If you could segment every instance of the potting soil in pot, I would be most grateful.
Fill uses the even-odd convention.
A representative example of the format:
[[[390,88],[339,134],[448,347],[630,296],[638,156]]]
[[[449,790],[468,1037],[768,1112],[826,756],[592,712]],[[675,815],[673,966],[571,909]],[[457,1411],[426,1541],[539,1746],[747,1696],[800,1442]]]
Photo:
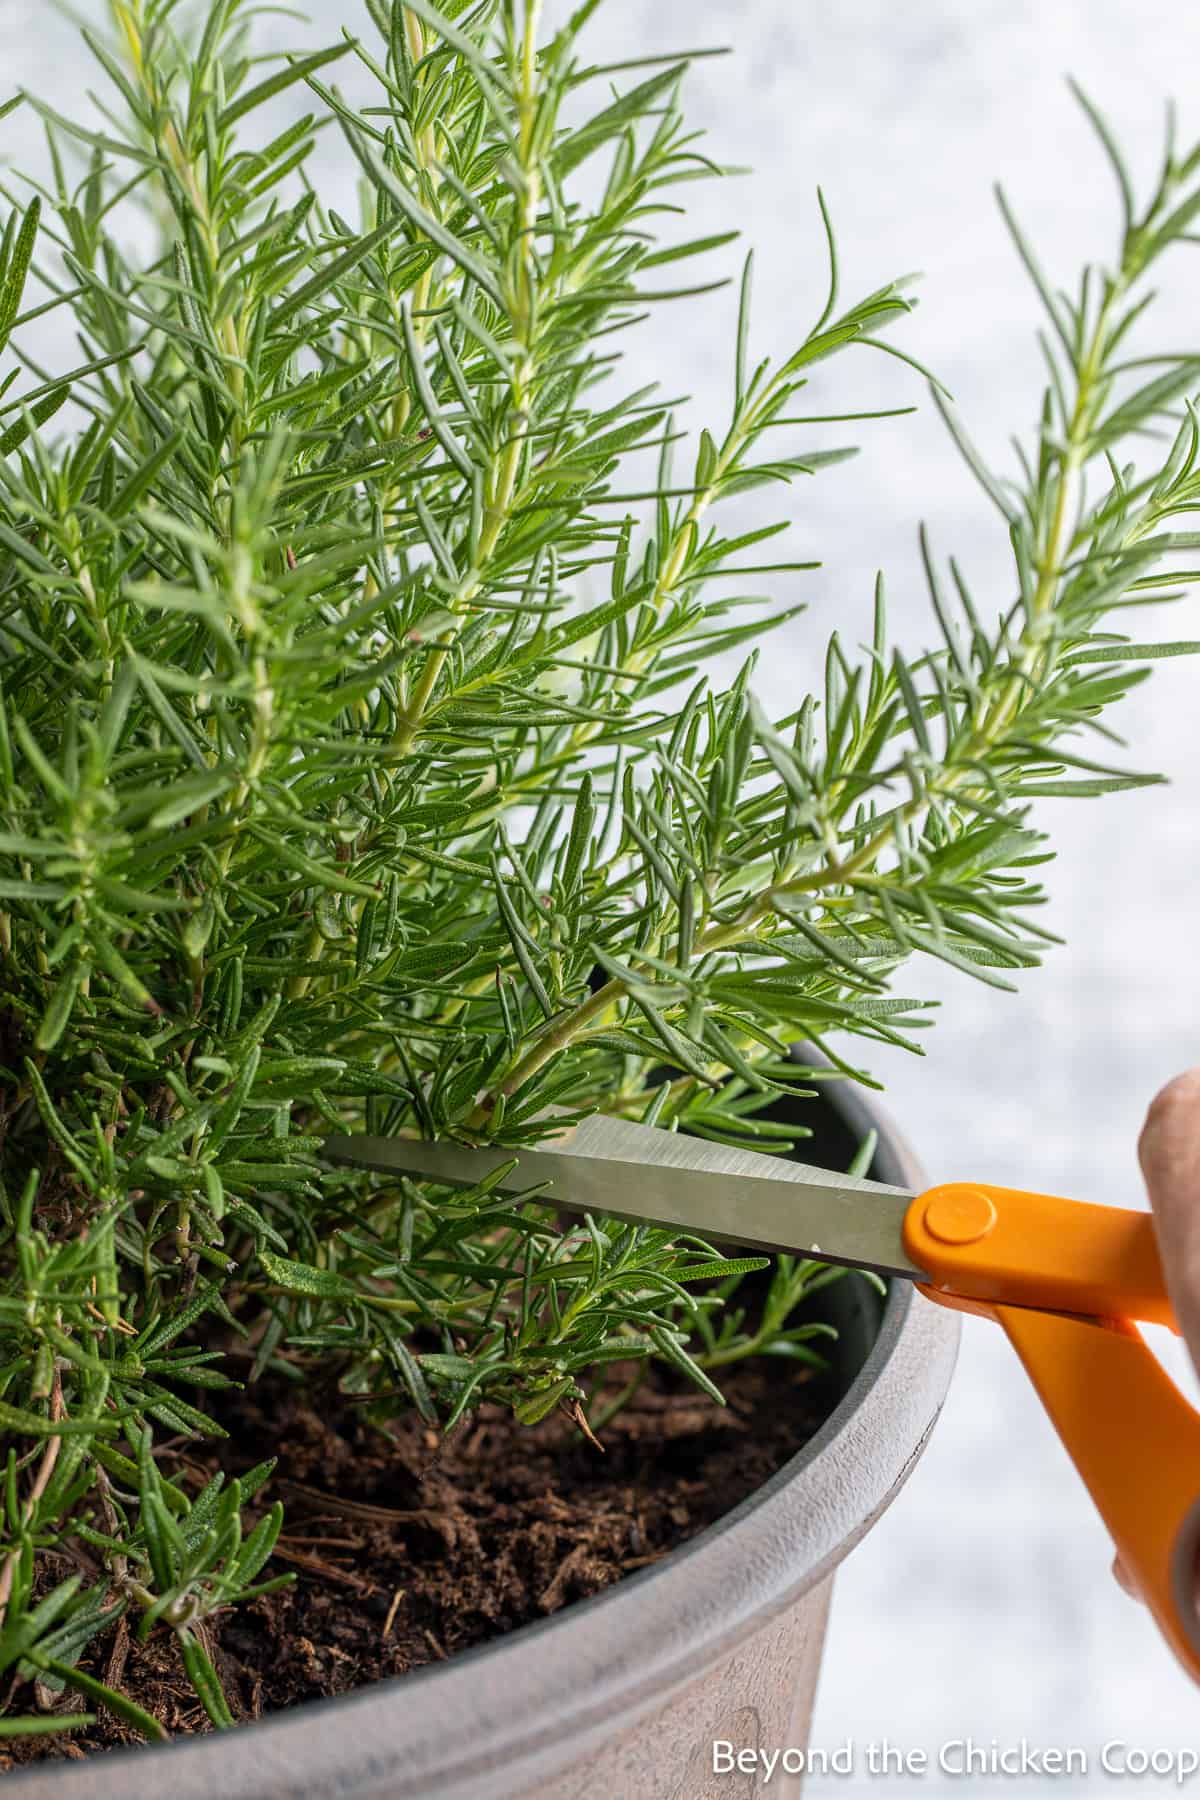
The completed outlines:
[[[722,1370],[725,1408],[652,1366],[632,1400],[602,1428],[603,1450],[581,1435],[574,1421],[558,1413],[530,1428],[499,1407],[485,1404],[446,1439],[410,1415],[379,1432],[351,1402],[306,1394],[269,1379],[226,1401],[222,1419],[232,1436],[215,1451],[209,1445],[179,1442],[163,1453],[162,1466],[177,1482],[201,1484],[218,1465],[235,1474],[268,1455],[279,1459],[268,1493],[286,1503],[285,1530],[267,1574],[294,1571],[294,1584],[208,1621],[208,1642],[236,1718],[243,1720],[410,1671],[543,1618],[649,1564],[726,1513],[770,1476],[808,1439],[829,1408],[824,1384],[773,1359]],[[184,1678],[173,1633],[161,1627],[140,1645],[122,1622],[92,1644],[81,1666],[123,1689],[175,1735],[212,1729]],[[74,1757],[137,1740],[131,1729],[102,1710],[95,1725],[67,1736],[16,1740],[0,1748],[0,1769],[45,1757]],[[45,1558],[51,1584],[72,1572],[63,1558]],[[79,1702],[67,1692],[62,1709],[77,1712]]]

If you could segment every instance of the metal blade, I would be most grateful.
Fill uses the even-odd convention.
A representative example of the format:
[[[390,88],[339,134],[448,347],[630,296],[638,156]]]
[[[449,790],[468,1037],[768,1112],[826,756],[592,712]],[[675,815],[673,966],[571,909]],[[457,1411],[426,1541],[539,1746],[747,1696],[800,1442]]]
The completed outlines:
[[[911,1279],[928,1279],[904,1252],[901,1225],[914,1194],[904,1189],[596,1114],[536,1146],[521,1149],[471,1148],[447,1141],[361,1136],[327,1138],[323,1152],[333,1162],[435,1180],[450,1185],[471,1186],[515,1158],[515,1165],[498,1185],[504,1193],[539,1189],[538,1199],[562,1208],[695,1233],[703,1238],[792,1253]]]

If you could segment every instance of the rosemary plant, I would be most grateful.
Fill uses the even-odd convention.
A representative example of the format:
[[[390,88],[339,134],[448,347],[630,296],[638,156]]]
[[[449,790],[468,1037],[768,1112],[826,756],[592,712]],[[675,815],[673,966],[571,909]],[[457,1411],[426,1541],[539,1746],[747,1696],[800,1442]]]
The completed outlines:
[[[162,1441],[221,1435],[206,1394],[269,1371],[451,1424],[485,1398],[533,1422],[557,1406],[598,1427],[604,1364],[664,1358],[714,1394],[712,1372],[753,1353],[815,1355],[795,1308],[828,1274],[781,1258],[756,1309],[736,1293],[749,1268],[701,1243],[596,1220],[565,1232],[545,1207],[323,1168],[322,1134],[360,1128],[530,1142],[549,1103],[785,1150],[794,1135],[762,1113],[780,1093],[813,1092],[802,1041],[854,1076],[846,1040],[911,1044],[921,1009],[889,991],[894,971],[920,951],[998,985],[1040,956],[1037,796],[1098,794],[1148,779],[1109,766],[1103,716],[1158,656],[1196,646],[1131,643],[1112,618],[1165,592],[1171,553],[1200,543],[1175,523],[1200,504],[1199,357],[1132,353],[1150,272],[1200,215],[1200,155],[1168,145],[1155,191],[1140,205],[1107,128],[1084,100],[1117,177],[1123,220],[1113,260],[1058,294],[1005,211],[1042,303],[1048,383],[1039,422],[1010,479],[986,470],[934,385],[934,395],[1012,540],[1012,591],[986,607],[923,546],[938,642],[910,657],[889,642],[881,581],[865,651],[829,637],[824,690],[772,722],[753,700],[753,645],[795,613],[754,596],[797,563],[775,559],[778,527],[744,530],[727,503],[753,486],[798,484],[834,456],[828,425],[852,413],[805,397],[816,367],[865,346],[886,352],[911,303],[897,282],[845,303],[830,234],[828,288],[790,354],[772,363],[753,350],[748,260],[739,292],[729,417],[685,450],[670,406],[623,385],[617,334],[688,287],[678,268],[727,241],[678,236],[679,186],[714,173],[679,111],[680,61],[591,67],[578,40],[591,0],[555,35],[539,36],[537,0],[366,0],[361,35],[265,61],[252,50],[250,0],[209,0],[188,31],[176,0],[111,0],[111,31],[87,37],[107,87],[92,125],[29,96],[49,135],[48,178],[10,189],[0,265],[0,947],[0,1419],[9,1443],[0,1528],[0,1733],[60,1731],[91,1716],[54,1710],[65,1688],[155,1736],[162,1726],[79,1661],[113,1621],[176,1632],[183,1664],[213,1724],[232,1722],[205,1636],[209,1614],[261,1589],[282,1509],[264,1510],[270,1467],[196,1490]],[[309,172],[318,140],[355,160],[361,211],[343,217]],[[38,361],[38,321],[69,311],[82,360],[67,374]],[[742,645],[749,659],[723,689],[703,665]],[[307,106],[280,130],[272,102],[289,90]],[[351,107],[335,83],[353,66],[369,100]]]

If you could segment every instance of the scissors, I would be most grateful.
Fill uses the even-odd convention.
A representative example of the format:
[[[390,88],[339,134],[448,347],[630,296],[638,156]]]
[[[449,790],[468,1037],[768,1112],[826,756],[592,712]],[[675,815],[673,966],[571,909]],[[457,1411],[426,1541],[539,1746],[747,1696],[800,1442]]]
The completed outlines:
[[[405,1137],[337,1136],[325,1140],[324,1153],[335,1163],[466,1187],[505,1169],[496,1186],[553,1207],[677,1230],[743,1246],[790,1253],[912,1281],[936,1303],[988,1317],[1004,1328],[1110,1532],[1118,1553],[1179,1661],[1200,1681],[1200,1609],[1196,1601],[1200,1526],[1200,1418],[1155,1358],[1133,1320],[1176,1329],[1150,1214],[980,1183],[944,1183],[917,1194],[905,1189],[601,1114],[562,1123],[547,1113],[548,1136],[534,1146],[511,1149]]]

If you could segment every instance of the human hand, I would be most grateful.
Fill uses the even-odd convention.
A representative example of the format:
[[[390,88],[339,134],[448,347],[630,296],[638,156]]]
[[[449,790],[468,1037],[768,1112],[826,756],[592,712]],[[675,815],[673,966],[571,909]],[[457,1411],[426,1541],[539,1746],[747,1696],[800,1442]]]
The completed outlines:
[[[1154,1214],[1157,1235],[1168,1289],[1178,1324],[1193,1361],[1200,1373],[1200,1068],[1194,1068],[1170,1082],[1151,1103],[1138,1145],[1139,1160]]]
[[[1200,1374],[1200,1070],[1199,1066],[1173,1079],[1153,1100],[1139,1139],[1138,1156],[1152,1209],[1167,1286],[1179,1327],[1193,1362]],[[1113,1573],[1126,1591],[1137,1597],[1137,1589],[1118,1559]]]

